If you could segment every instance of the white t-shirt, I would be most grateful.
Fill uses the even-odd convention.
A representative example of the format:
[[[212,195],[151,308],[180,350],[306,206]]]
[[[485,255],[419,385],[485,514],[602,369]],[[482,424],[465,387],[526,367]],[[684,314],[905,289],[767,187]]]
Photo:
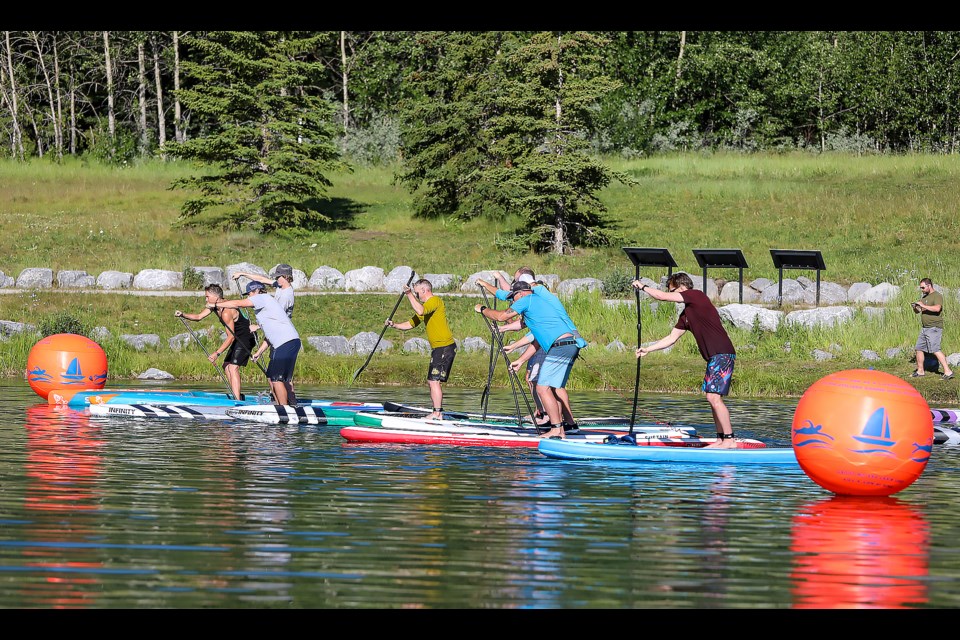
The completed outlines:
[[[256,314],[256,321],[261,327],[267,339],[275,350],[290,340],[301,338],[284,309],[275,298],[267,294],[256,294],[249,298],[253,303]]]
[[[278,288],[274,291],[274,298],[283,308],[287,316],[292,319],[292,317],[294,306],[294,291],[293,287],[281,288],[275,283]]]

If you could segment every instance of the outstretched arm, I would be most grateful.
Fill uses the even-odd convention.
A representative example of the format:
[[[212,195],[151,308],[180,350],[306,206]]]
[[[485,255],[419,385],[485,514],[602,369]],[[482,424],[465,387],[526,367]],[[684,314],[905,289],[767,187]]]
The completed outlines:
[[[196,314],[185,313],[177,309],[174,313],[175,317],[182,317],[188,320],[193,321],[199,321],[207,317],[211,312],[209,308],[205,308]]]
[[[632,286],[642,291],[652,298],[660,301],[683,302],[683,298],[679,292],[666,292],[643,283],[639,280],[633,280]]]
[[[517,312],[510,308],[503,310],[496,310],[480,304],[476,304],[474,310],[489,319],[499,322],[505,322],[511,320],[515,317],[520,316]]]
[[[214,310],[218,308],[233,309],[244,307],[254,307],[254,302],[248,298],[232,300],[222,300],[216,303],[206,304],[207,309]]]
[[[671,346],[685,333],[685,329],[674,328],[669,335],[646,347],[641,347],[636,350],[636,355],[639,359],[653,351],[661,350]]]
[[[275,282],[275,279],[269,277],[254,273],[246,272],[236,272],[233,276],[233,280],[237,280],[241,277],[245,277],[251,280],[259,282],[264,284],[271,285]]]
[[[398,323],[388,319],[385,323],[386,326],[397,329],[403,331],[408,330],[412,328],[412,323],[409,321]]]
[[[484,289],[490,294],[494,296],[498,288],[482,279],[477,279],[476,284],[480,286]],[[509,289],[509,286],[503,288]]]

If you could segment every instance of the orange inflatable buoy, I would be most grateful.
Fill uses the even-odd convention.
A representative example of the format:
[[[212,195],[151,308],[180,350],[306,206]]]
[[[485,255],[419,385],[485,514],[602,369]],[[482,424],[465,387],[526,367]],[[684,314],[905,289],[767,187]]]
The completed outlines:
[[[927,402],[914,387],[896,376],[876,370],[856,369],[837,372],[824,377],[809,387],[798,403],[792,423],[792,444],[801,467],[810,478],[822,487],[839,495],[888,496],[906,488],[921,475],[931,455],[933,442],[932,416]]]
[[[107,379],[107,361],[106,354],[98,343],[82,335],[63,333],[49,336],[41,339],[33,346],[28,354],[26,376],[30,387],[45,400],[53,389],[68,387],[77,387],[87,389],[103,389]]]

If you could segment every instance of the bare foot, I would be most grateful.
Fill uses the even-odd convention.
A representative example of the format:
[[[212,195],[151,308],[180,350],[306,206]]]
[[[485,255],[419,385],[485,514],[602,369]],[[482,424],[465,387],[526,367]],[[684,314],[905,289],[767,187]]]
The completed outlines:
[[[738,446],[734,439],[717,439],[710,444],[703,448],[728,449],[736,449]]]
[[[442,414],[438,412],[433,412],[426,418],[429,419],[438,420],[442,420],[443,418]]]
[[[555,427],[540,435],[543,438],[547,438],[558,437],[562,439],[565,438],[565,434],[564,430],[562,426],[558,427]]]

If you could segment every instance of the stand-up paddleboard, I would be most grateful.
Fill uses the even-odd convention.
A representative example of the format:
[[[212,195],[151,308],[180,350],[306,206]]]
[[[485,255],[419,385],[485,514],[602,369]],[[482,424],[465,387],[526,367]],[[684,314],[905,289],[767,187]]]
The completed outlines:
[[[522,416],[520,420],[514,415],[487,413],[452,411],[443,411],[444,419],[457,420],[465,420],[487,422],[498,422],[533,424],[530,416]],[[385,401],[383,405],[383,412],[388,413],[401,414],[408,417],[426,416],[432,413],[433,409],[389,401]],[[592,428],[598,426],[625,426],[629,428],[629,418],[624,416],[591,416],[577,419],[578,424]],[[673,425],[665,423],[637,423],[634,427],[654,425],[668,427]]]
[[[220,406],[250,404],[257,403],[256,394],[247,394],[246,400],[235,400],[223,392],[212,392],[183,389],[172,390],[132,389],[53,389],[47,396],[48,404],[63,405],[82,409],[94,404],[179,404]],[[270,402],[268,397],[264,402]]]
[[[623,443],[617,444],[579,442],[568,439],[561,440],[541,439],[538,445],[538,451],[547,457],[565,460],[597,460],[643,462],[696,463],[718,463],[760,465],[798,465],[796,455],[792,447],[772,447],[725,449],[686,446],[678,447],[660,447],[638,446]]]
[[[328,421],[322,408],[309,406],[275,405],[251,405],[247,406],[234,407],[226,409],[227,415],[240,420],[271,424],[308,424],[327,425]]]
[[[156,418],[173,418],[207,420],[235,420],[226,413],[228,406],[181,405],[114,404],[91,404],[88,408],[90,415],[97,416],[130,417],[151,419]]]
[[[543,437],[533,429],[511,428],[500,425],[485,425],[477,423],[432,424],[426,422],[404,428],[390,428],[358,425],[341,428],[340,435],[349,442],[375,443],[449,445],[463,446],[536,447]],[[638,445],[665,446],[705,446],[711,439],[707,440],[692,436],[687,431],[664,431],[649,433],[635,431],[633,435]],[[570,441],[585,442],[602,442],[610,437],[617,438],[623,437],[623,431],[582,429],[566,436]]]
[[[956,423],[960,422],[960,410],[956,409],[951,409],[941,408],[939,409],[930,409],[932,419],[934,423]]]
[[[448,426],[472,423],[498,427],[518,429],[535,433],[537,428],[530,424],[518,425],[516,418],[500,416],[502,420],[489,416],[486,420],[462,418],[451,418],[456,413],[444,414],[444,419],[430,419],[420,412],[401,413],[384,411],[359,411],[354,413],[354,423],[359,426],[394,428],[418,428],[417,425],[431,425]],[[673,432],[680,431],[693,436],[696,432],[696,427],[687,425],[669,425],[658,423],[643,423],[634,426],[634,432]],[[621,435],[629,431],[629,419],[626,424],[609,423],[595,424],[579,421],[580,429],[601,429],[611,432],[616,432]],[[577,432],[568,428],[565,433],[572,434]],[[545,432],[548,427],[540,427],[540,432]]]
[[[935,424],[933,425],[934,437],[934,444],[955,445],[960,444],[960,426],[947,424]]]
[[[130,404],[173,405],[238,406],[267,405],[271,404],[271,396],[261,393],[247,393],[244,400],[234,400],[225,393],[193,390],[142,389],[92,390],[54,389],[48,395],[48,403],[83,409],[94,404]],[[307,406],[336,409],[342,411],[378,411],[384,409],[380,402],[362,402],[316,399],[298,399],[298,404]]]

